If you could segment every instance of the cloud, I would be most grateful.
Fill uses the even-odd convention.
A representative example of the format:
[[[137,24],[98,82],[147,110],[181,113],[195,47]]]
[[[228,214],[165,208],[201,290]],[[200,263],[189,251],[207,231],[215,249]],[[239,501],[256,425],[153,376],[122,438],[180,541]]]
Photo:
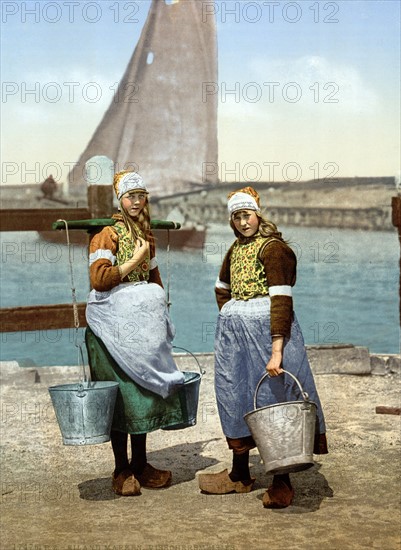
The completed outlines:
[[[312,107],[328,105],[338,105],[338,110],[350,114],[357,114],[366,113],[378,108],[380,101],[376,93],[362,78],[356,68],[350,65],[333,63],[321,56],[304,56],[294,60],[282,59],[270,60],[263,58],[254,59],[250,64],[250,70],[257,82],[279,83],[275,85],[270,83],[270,89],[277,91],[277,98],[286,101],[297,99],[296,93],[298,90],[299,103],[305,106]]]
[[[65,160],[74,161],[78,158],[114,97],[118,79],[114,74],[104,76],[91,72],[90,66],[85,71],[77,68],[70,70],[61,67],[54,71],[45,69],[39,72],[26,73],[23,80],[19,82],[8,82],[2,105],[4,145],[3,160],[9,162],[26,162],[29,167],[34,166],[37,161],[43,166],[50,162],[55,162],[62,166]],[[21,183],[21,170],[13,177],[9,177],[6,183]]]
[[[103,112],[113,100],[120,76],[111,74],[106,75],[93,73],[89,70],[79,70],[75,68],[70,71],[59,68],[54,71],[45,70],[41,72],[26,73],[21,81],[11,81],[3,82],[3,103],[7,103],[9,108],[17,108],[22,117],[29,116],[36,119],[47,112],[50,114],[58,110],[65,110],[66,108],[70,111],[83,108]]]
[[[241,74],[234,80],[221,81],[218,86],[219,116],[226,120],[250,120],[254,123],[275,123],[296,118],[299,122],[309,123],[312,115],[319,124],[336,124],[347,125],[352,118],[376,116],[382,107],[380,98],[370,85],[364,81],[356,68],[346,64],[334,64],[323,57],[317,56],[304,56],[293,60],[279,59],[254,58],[247,67],[243,67]]]
[[[118,76],[112,74],[107,76],[93,73],[90,69],[82,70],[75,68],[70,71],[60,68],[54,71],[45,70],[24,75],[23,81],[17,82],[3,82],[3,132],[12,135],[17,130],[23,135],[37,135],[43,131],[43,125],[52,131],[62,128],[70,130],[79,121],[79,136],[88,139],[115,97],[118,81]]]

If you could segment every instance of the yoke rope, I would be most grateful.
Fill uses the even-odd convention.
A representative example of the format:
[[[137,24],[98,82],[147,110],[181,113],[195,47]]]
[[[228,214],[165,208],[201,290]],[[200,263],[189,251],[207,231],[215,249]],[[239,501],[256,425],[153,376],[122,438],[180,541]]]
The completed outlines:
[[[167,305],[169,311],[171,305],[170,296],[170,231],[168,228],[167,233]]]
[[[71,286],[72,301],[74,322],[75,333],[74,340],[74,344],[77,348],[78,356],[78,363],[81,365],[83,374],[83,381],[87,383],[87,378],[85,369],[84,358],[82,348],[83,343],[80,344],[78,341],[78,329],[80,328],[79,321],[79,316],[77,302],[76,291],[74,279],[73,266],[73,259],[71,249],[71,245],[70,241],[68,225],[67,221],[63,219],[60,219],[56,221],[61,222],[65,225],[66,236],[68,252],[68,259],[70,276]]]

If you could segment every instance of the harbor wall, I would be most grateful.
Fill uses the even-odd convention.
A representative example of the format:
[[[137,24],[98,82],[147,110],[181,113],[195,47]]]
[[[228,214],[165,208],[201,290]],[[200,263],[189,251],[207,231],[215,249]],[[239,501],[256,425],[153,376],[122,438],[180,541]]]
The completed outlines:
[[[391,216],[391,205],[387,207],[359,209],[347,208],[288,207],[270,207],[268,213],[269,219],[279,226],[329,227],[348,228],[362,230],[394,231]],[[181,217],[188,223],[198,224],[219,223],[227,223],[228,219],[226,205],[213,203],[192,198],[185,199],[179,197],[161,201],[152,207],[152,216],[161,219],[172,219],[172,215],[176,217]]]
[[[394,177],[360,177],[358,178],[341,178],[326,181],[314,180],[294,183],[284,182],[279,183],[259,182],[255,186],[261,198],[262,205],[268,205],[267,217],[279,226],[330,227],[346,228],[360,230],[393,231],[391,198],[396,187]],[[184,220],[192,224],[228,223],[227,205],[227,193],[233,189],[233,183],[221,183],[217,187],[182,195],[152,201],[152,217],[169,219],[173,213],[177,222]]]

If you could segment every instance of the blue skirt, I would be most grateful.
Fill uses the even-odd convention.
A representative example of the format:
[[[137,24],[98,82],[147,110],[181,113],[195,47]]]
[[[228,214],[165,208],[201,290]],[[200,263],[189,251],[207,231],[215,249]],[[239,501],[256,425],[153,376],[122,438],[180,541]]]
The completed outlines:
[[[266,366],[272,354],[272,341],[270,331],[270,298],[267,296],[244,301],[232,299],[224,305],[220,312],[216,329],[215,348],[215,389],[218,409],[224,436],[231,438],[242,438],[251,435],[243,416],[254,409],[254,395],[257,384],[266,371]],[[303,389],[317,406],[317,415],[318,419],[317,434],[326,432],[323,412],[306,353],[303,336],[298,322],[294,314],[290,338],[285,338],[282,367],[297,377]],[[285,402],[303,400],[302,395],[295,381],[289,376],[285,374],[264,381],[258,392],[258,407]]]

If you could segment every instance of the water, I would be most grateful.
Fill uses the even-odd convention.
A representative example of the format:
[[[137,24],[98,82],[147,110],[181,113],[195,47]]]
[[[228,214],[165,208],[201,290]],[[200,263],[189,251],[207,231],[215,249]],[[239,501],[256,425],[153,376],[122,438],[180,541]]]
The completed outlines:
[[[399,246],[396,232],[371,232],[342,229],[282,227],[283,235],[290,242],[298,257],[297,283],[294,290],[294,306],[307,344],[349,343],[368,347],[372,353],[398,353],[400,336],[398,314]],[[159,250],[157,255],[163,280],[171,302],[171,315],[177,330],[175,344],[194,352],[213,352],[214,329],[218,312],[214,296],[214,286],[223,257],[234,239],[230,227],[215,225],[208,232],[204,249],[200,251],[171,251],[169,259],[165,250]],[[37,304],[71,303],[71,296],[67,246],[43,242],[35,232],[23,233],[2,233],[1,308]],[[18,360],[22,366],[41,365],[70,365],[79,363],[78,349],[75,344],[83,342],[83,329],[74,329],[43,331],[35,330],[34,323],[30,332],[2,333],[1,360]],[[86,249],[75,245],[72,249],[75,284],[78,301],[85,301],[89,290]]]

